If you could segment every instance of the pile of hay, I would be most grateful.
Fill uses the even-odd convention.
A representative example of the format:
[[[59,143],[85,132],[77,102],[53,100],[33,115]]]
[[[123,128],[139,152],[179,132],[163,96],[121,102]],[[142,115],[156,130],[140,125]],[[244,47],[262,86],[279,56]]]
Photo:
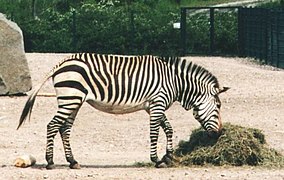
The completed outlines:
[[[205,131],[201,128],[194,130],[191,135],[189,141],[181,141],[178,147],[175,151],[176,166],[207,165],[231,165],[235,166],[248,165],[264,165],[273,166],[284,167],[284,159],[283,155],[272,149],[267,146],[264,135],[260,130],[251,128],[246,128],[239,126],[226,123],[224,125],[224,129],[221,135],[218,140],[210,138]]]

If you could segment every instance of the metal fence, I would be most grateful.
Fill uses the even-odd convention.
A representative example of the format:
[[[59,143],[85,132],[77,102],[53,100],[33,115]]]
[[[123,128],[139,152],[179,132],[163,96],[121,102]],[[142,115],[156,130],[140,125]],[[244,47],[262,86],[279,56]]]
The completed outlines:
[[[274,9],[252,8],[241,8],[239,11],[240,20],[239,23],[240,39],[239,40],[241,45],[240,54],[241,56],[245,56],[254,57],[268,64],[278,67],[284,68],[284,10]]]
[[[254,57],[267,64],[282,68],[284,68],[284,10],[275,9],[255,8],[229,7],[197,7],[191,8],[185,7],[181,9],[181,54],[185,55],[187,54],[228,55],[237,55],[241,56]],[[224,32],[230,32],[230,34],[224,37]]]
[[[241,7],[185,7],[181,8],[181,54],[185,55],[186,54],[227,55],[238,55],[238,9]]]

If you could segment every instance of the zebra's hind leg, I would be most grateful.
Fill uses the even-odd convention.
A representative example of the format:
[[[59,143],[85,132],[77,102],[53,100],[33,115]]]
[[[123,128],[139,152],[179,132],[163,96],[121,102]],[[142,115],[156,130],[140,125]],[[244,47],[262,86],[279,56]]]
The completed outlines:
[[[68,119],[63,126],[61,126],[59,130],[63,144],[64,149],[65,153],[66,160],[70,163],[69,167],[72,169],[80,169],[80,166],[78,162],[74,159],[71,148],[70,143],[70,135],[72,126],[75,119],[75,117],[78,111],[76,111],[73,116],[73,113],[69,119],[68,117]]]
[[[47,128],[47,137],[46,154],[46,160],[48,164],[47,163],[46,169],[52,169],[54,168],[53,155],[54,142],[54,138],[59,130],[59,129],[62,125],[64,121],[65,120],[61,119],[58,115],[55,115],[53,119],[48,123]]]
[[[46,157],[47,164],[46,168],[49,169],[53,169],[54,167],[53,157],[54,139],[54,138],[59,130],[63,142],[66,158],[69,163],[70,163],[70,167],[73,168],[80,167],[78,163],[74,159],[71,151],[70,142],[69,144],[70,131],[74,121],[76,115],[80,107],[81,107],[82,101],[78,102],[76,102],[73,98],[73,102],[67,101],[64,102],[66,103],[61,103],[64,101],[60,101],[58,110],[56,114],[52,120],[51,120],[47,126],[47,136]]]

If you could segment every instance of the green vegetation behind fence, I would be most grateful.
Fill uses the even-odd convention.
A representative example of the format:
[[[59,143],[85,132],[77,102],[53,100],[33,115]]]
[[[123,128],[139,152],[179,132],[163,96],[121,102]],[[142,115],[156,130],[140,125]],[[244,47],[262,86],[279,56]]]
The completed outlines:
[[[146,0],[140,1],[130,0],[126,1],[74,0],[27,0],[23,1],[5,0],[0,0],[0,12],[4,12],[11,19],[18,23],[24,34],[25,46],[26,52],[90,52],[107,53],[130,54],[153,54],[166,56],[169,55],[179,55],[181,51],[180,40],[180,29],[173,29],[173,23],[180,21],[180,11],[179,6],[189,6],[206,5],[210,5],[218,3],[228,2],[231,0],[216,0],[212,1],[202,0],[175,0]],[[203,51],[208,44],[208,28],[203,28],[202,25],[197,24],[191,27],[194,36],[195,42],[194,46],[188,47]],[[231,32],[223,32],[221,27],[216,32],[216,41],[221,47],[229,48],[233,46],[224,44],[222,38]],[[221,52],[231,53],[227,50]],[[209,24],[206,21],[205,26]],[[200,17],[194,16],[198,19]]]
[[[25,49],[28,52],[89,52],[123,54],[150,54],[166,56],[180,55],[180,53],[191,54],[195,53],[205,55],[213,54],[218,55],[242,55],[254,57],[262,59],[267,63],[280,67],[284,67],[283,56],[284,47],[283,44],[283,24],[284,20],[283,15],[283,11],[278,11],[264,10],[260,13],[252,8],[244,11],[241,17],[235,8],[209,8],[201,13],[190,12],[183,17],[180,17],[180,12],[188,12],[179,9],[180,5],[185,6],[211,5],[217,2],[228,2],[231,0],[216,0],[212,1],[202,0],[129,0],[125,1],[115,0],[19,0],[0,0],[0,12],[5,13],[9,19],[13,20],[20,26],[24,33]],[[186,27],[187,33],[173,28],[174,22],[183,22],[181,27]],[[278,0],[280,1],[267,3],[269,7],[275,7],[283,6],[283,0]],[[253,12],[257,14],[249,14]]]
[[[178,55],[180,38],[178,29],[173,29],[173,23],[179,22],[179,10],[178,5],[172,4],[167,1],[124,2],[116,1],[95,2],[93,1],[84,1],[84,3],[62,4],[58,3],[47,8],[41,7],[42,11],[36,13],[34,17],[26,12],[32,10],[28,9],[22,14],[16,11],[22,11],[17,7],[9,8],[8,3],[6,10],[0,0],[0,11],[4,12],[6,11],[9,18],[17,22],[23,31],[25,43],[25,48],[27,52],[88,52],[107,53],[130,54],[144,54],[169,55]],[[46,0],[41,2],[49,3]]]
[[[218,55],[238,55],[239,51],[238,50],[238,7],[184,7],[181,11],[181,29],[181,34],[182,54],[186,55],[187,54]]]
[[[47,9],[42,15],[42,19],[36,19],[21,25],[25,34],[26,51],[49,52],[90,52],[107,53],[130,54],[162,54],[171,55],[175,54],[178,49],[179,41],[179,31],[172,28],[172,24],[179,19],[177,14],[166,12],[161,12],[154,9],[150,9],[147,5],[143,5],[138,3],[131,6],[132,7],[107,5],[103,6],[95,4],[83,4],[80,8],[74,9],[64,13],[60,13],[52,9]]]

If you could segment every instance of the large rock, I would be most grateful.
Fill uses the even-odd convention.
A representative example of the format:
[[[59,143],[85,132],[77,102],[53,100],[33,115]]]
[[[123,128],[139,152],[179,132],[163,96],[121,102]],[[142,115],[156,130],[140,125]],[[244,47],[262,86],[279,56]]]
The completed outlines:
[[[27,61],[25,54],[24,47],[22,31],[21,30],[16,23],[13,22],[6,19],[4,15],[0,13],[0,95],[5,95],[20,94],[26,92],[30,90],[32,86]]]

